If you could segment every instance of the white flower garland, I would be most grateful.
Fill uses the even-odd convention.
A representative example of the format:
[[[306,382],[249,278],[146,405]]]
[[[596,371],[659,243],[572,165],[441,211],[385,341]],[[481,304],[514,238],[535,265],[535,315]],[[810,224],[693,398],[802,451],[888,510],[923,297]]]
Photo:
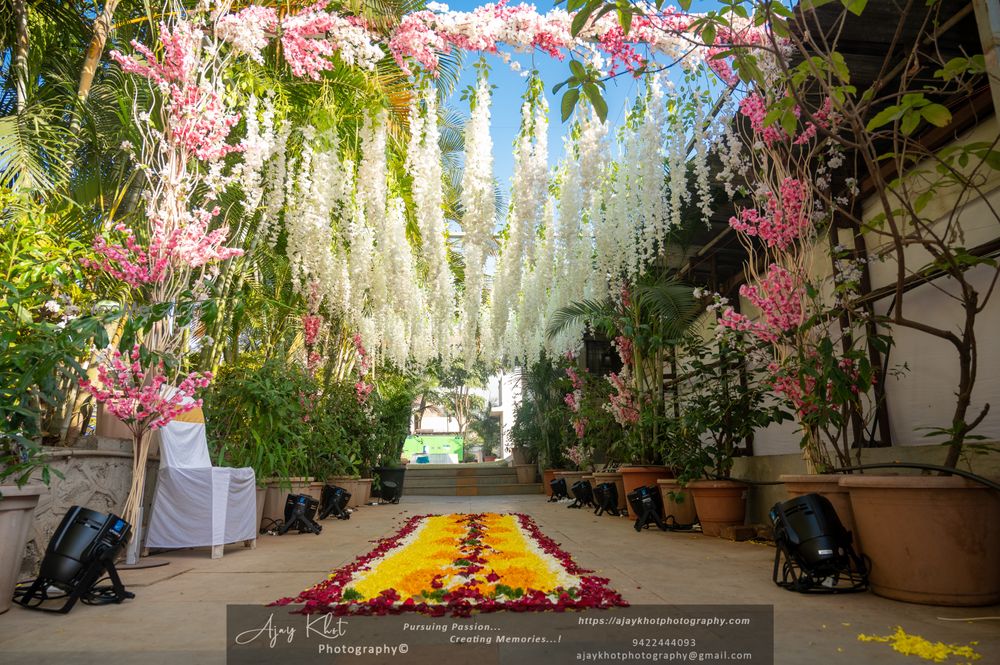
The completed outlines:
[[[495,201],[493,175],[492,142],[489,129],[490,121],[490,89],[487,78],[483,74],[479,80],[471,115],[465,127],[465,162],[462,181],[464,247],[465,253],[465,286],[462,322],[462,336],[463,356],[467,366],[471,366],[477,355],[483,289],[485,285],[484,272],[485,262],[493,234],[495,215]]]

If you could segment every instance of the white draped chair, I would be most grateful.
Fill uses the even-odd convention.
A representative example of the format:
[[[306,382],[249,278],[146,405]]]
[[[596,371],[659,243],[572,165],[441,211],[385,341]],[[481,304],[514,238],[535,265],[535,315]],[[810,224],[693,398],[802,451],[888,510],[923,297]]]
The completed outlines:
[[[259,526],[256,522],[256,489],[255,474],[252,468],[213,467],[208,449],[204,416],[200,407],[186,413],[159,429],[160,467],[145,544],[146,548],[180,548],[208,546],[212,548],[212,558],[221,558],[225,544],[243,541],[247,547],[255,547]]]

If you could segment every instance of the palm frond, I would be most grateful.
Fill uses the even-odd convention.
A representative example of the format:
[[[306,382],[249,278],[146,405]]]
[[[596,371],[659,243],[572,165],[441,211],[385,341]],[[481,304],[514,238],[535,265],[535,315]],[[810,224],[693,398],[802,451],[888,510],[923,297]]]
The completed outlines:
[[[598,301],[591,299],[585,299],[562,307],[551,315],[546,332],[547,337],[551,340],[569,328],[582,323],[591,325],[596,329],[610,336],[615,332],[612,320],[614,316],[614,304],[609,300]]]
[[[694,297],[692,287],[674,280],[669,279],[636,285],[633,296],[640,307],[658,320],[666,337],[672,339],[679,339],[685,334],[697,317],[700,310]]]

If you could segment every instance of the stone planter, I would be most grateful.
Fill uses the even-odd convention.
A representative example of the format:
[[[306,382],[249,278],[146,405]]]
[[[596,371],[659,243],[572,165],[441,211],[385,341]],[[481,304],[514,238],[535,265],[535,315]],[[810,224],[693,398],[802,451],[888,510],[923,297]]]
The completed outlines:
[[[515,446],[512,450],[512,461],[514,465],[520,465],[529,464],[527,454],[524,448],[519,447]]]
[[[595,487],[600,484],[607,482],[612,482],[616,484],[618,499],[618,507],[619,511],[624,511],[627,503],[627,498],[623,481],[622,473],[616,471],[614,472],[594,472],[593,475]]]
[[[314,481],[309,483],[309,487],[304,493],[315,499],[316,501],[321,503],[322,499],[322,490],[326,483],[323,482]]]
[[[626,505],[630,519],[635,520],[638,516],[633,510],[631,505],[627,500],[627,495],[640,487],[649,486],[656,488],[659,478],[673,478],[673,473],[668,467],[652,465],[626,465],[619,468],[621,473]]]
[[[0,487],[0,557],[0,614],[9,610],[12,604],[12,597],[21,569],[22,557],[37,504],[41,495],[47,491],[46,487],[39,485],[27,485],[21,488],[6,485]]]
[[[739,482],[727,480],[700,480],[688,483],[688,489],[692,495],[703,533],[712,536],[719,536],[724,526],[743,525],[745,521],[748,492],[748,486]]]
[[[261,530],[267,492],[266,486],[263,487],[259,486],[256,489],[256,525],[258,532]]]
[[[586,475],[590,475],[585,471],[556,471],[554,474],[554,479],[564,478],[566,482],[567,490],[570,490],[574,484]]]
[[[657,484],[662,498],[664,509],[663,519],[671,526],[690,526],[698,522],[693,496],[687,489],[682,489],[676,479],[658,479]]]
[[[855,523],[871,563],[870,580],[872,590],[880,596],[913,603],[955,606],[982,606],[1000,603],[1000,492],[956,476],[890,476],[850,475],[841,477],[840,484],[849,490]]]
[[[366,504],[370,497],[372,481],[370,478],[364,479],[359,477],[347,476],[334,476],[327,479],[327,483],[341,487],[351,494],[351,498],[348,504],[349,507],[357,507]]]
[[[543,491],[548,497],[552,497],[551,481],[554,480],[556,472],[562,470],[554,469],[544,469],[542,473],[543,481]]]
[[[533,464],[514,464],[513,466],[517,474],[517,482],[520,484],[531,484],[536,482],[537,474],[537,467]]]
[[[314,479],[305,477],[297,477],[286,479],[268,479],[265,501],[262,518],[262,523],[267,527],[273,526],[273,522],[284,520],[284,508],[288,494],[311,494],[310,487]]]
[[[855,524],[854,516],[850,501],[849,488],[840,486],[839,480],[845,476],[838,474],[823,474],[807,475],[783,474],[778,477],[784,483],[788,497],[792,498],[806,494],[813,493],[820,494],[830,501],[843,526],[853,534],[853,546],[858,554],[862,552],[860,539]]]

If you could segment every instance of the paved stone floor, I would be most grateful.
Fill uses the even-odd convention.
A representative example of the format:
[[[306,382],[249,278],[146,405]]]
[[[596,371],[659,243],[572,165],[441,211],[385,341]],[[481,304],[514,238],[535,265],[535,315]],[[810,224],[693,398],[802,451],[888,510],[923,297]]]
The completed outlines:
[[[977,640],[982,665],[1000,663],[1000,621],[945,621],[940,619],[1000,616],[1000,608],[939,608],[892,602],[869,593],[837,596],[805,596],[779,589],[770,582],[773,548],[755,543],[736,543],[694,534],[653,532],[636,533],[628,520],[594,516],[588,511],[567,510],[565,503],[547,504],[542,496],[505,496],[497,497],[409,497],[397,506],[368,506],[358,509],[350,521],[326,520],[322,535],[261,536],[256,551],[228,545],[224,558],[211,561],[207,550],[184,550],[152,556],[171,561],[165,567],[125,572],[124,579],[137,598],[119,606],[78,606],[68,615],[47,615],[15,607],[0,617],[0,664],[74,664],[158,663],[195,665],[225,662],[225,617],[227,603],[263,604],[294,593],[321,580],[326,573],[370,549],[370,540],[391,535],[404,519],[418,513],[525,511],[581,565],[611,579],[611,585],[633,604],[774,604],[776,663],[791,665],[924,662],[894,653],[886,644],[858,642],[858,633],[892,634],[896,626],[932,640],[964,644]]]

